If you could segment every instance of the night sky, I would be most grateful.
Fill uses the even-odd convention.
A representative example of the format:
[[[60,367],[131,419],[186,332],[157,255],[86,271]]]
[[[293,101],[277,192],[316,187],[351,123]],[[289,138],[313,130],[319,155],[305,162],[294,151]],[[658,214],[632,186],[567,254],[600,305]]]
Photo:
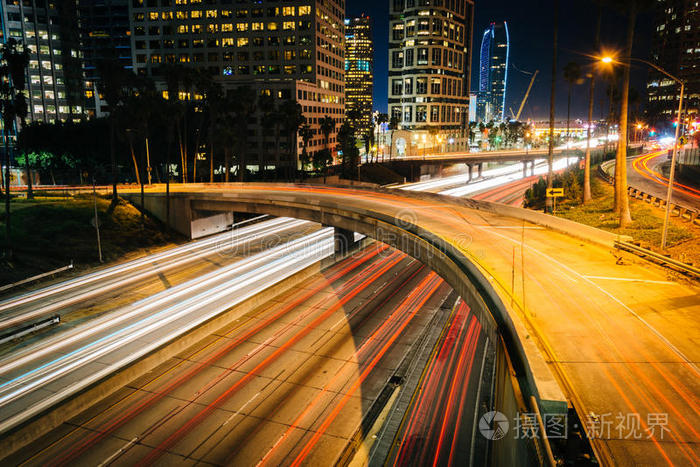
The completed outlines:
[[[507,92],[507,107],[512,107],[516,113],[531,77],[519,72],[513,67],[530,72],[540,69],[530,97],[520,119],[547,119],[549,114],[549,99],[551,86],[553,19],[552,7],[554,0],[530,2],[519,0],[476,0],[476,11],[472,71],[472,92],[477,88],[478,51],[484,29],[493,21],[508,21],[511,43],[509,77]],[[593,52],[594,29],[598,11],[591,0],[562,0],[561,5],[559,39],[557,111],[557,119],[566,119],[568,85],[561,76],[564,65],[570,61],[576,61],[583,66],[592,63],[584,54]],[[347,15],[356,16],[364,13],[372,17],[374,32],[375,56],[375,80],[374,107],[383,112],[387,111],[388,41],[388,20],[389,0],[347,0]],[[602,41],[605,48],[621,50],[624,42],[626,19],[609,10],[603,10]],[[651,30],[651,15],[647,13],[638,19],[633,57],[648,59]],[[588,84],[574,87],[571,113],[573,118],[587,118]],[[647,71],[643,68],[633,67],[633,87],[643,94]],[[604,96],[605,83],[597,87],[600,92],[595,110],[598,117],[607,114],[608,103]]]

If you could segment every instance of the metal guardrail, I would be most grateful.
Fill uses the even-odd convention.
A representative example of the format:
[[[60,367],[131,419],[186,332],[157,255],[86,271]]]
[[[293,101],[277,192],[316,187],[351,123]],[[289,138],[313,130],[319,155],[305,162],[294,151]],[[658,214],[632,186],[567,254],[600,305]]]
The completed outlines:
[[[6,285],[0,286],[0,293],[4,292],[18,286],[32,282],[64,271],[72,269],[74,267],[72,261],[69,265],[47,272],[34,276]]]
[[[19,327],[1,335],[0,336],[0,345],[5,343],[32,333],[41,329],[60,323],[61,320],[59,315],[56,315],[37,322]]]
[[[644,248],[631,242],[623,241],[616,241],[615,245],[618,249],[630,252],[640,256],[647,260],[652,261],[675,270],[681,273],[700,280],[700,269],[691,264],[681,262],[670,257]]]
[[[666,199],[645,192],[637,188],[628,186],[628,195],[636,199],[642,200],[656,207],[664,208],[666,204]],[[671,213],[680,217],[685,218],[696,225],[700,225],[700,213],[697,209],[676,203],[672,203],[671,209]],[[611,167],[615,162],[615,160],[610,160],[599,165],[598,171],[600,176],[610,184],[614,184],[614,178],[610,173]]]

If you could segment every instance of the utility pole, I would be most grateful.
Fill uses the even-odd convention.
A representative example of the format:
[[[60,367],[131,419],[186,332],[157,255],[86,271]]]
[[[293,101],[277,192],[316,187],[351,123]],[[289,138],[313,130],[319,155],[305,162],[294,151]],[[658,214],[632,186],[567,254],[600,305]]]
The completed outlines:
[[[680,129],[682,124],[681,117],[682,113],[685,87],[685,82],[681,80],[680,97],[678,112],[678,121],[676,126],[673,150],[667,193],[665,214],[662,235],[661,248],[666,249],[667,233],[671,207],[675,169],[679,144],[678,138]]]
[[[558,33],[559,11],[559,0],[554,0],[554,23],[553,46],[552,71],[551,93],[550,100],[550,123],[549,134],[548,157],[548,166],[547,189],[553,188],[553,162],[554,140],[555,112],[555,100],[557,73],[557,51]],[[545,211],[552,214],[553,208],[552,199],[548,196],[545,201]]]
[[[102,255],[100,235],[98,213],[96,197],[96,183],[93,175],[93,190],[94,212],[94,224],[96,231],[97,242],[99,258],[100,263],[103,263],[103,259]]]

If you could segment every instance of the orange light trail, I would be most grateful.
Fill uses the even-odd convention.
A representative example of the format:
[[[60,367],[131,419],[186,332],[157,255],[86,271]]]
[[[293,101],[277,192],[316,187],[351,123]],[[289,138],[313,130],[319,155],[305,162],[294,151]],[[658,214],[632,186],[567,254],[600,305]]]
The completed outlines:
[[[368,358],[363,358],[364,353],[369,353],[373,350],[371,346],[377,342],[387,338],[390,334],[388,328],[396,323],[401,324],[399,320],[408,310],[408,316],[405,320],[410,321],[414,316],[412,311],[421,307],[424,302],[414,303],[424,297],[429,298],[436,289],[432,289],[432,282],[438,281],[438,286],[444,282],[432,271],[411,292],[397,307],[387,319],[376,329],[370,335],[355,353],[355,357],[358,361],[371,360],[371,353]],[[295,419],[260,461],[257,466],[266,464],[278,448],[301,423],[340,377],[340,371],[334,376]]]
[[[299,332],[279,347],[270,355],[249,372],[244,375],[230,387],[160,444],[138,463],[138,465],[148,465],[154,463],[166,449],[178,441],[208,416],[213,410],[230,397],[244,384],[254,377],[291,347],[308,334],[349,301],[365,289],[372,283],[387,272],[406,257],[402,254],[397,253],[395,257],[390,257],[390,261],[368,277],[360,284],[307,325],[302,328]]]
[[[436,274],[432,273],[424,279],[423,284],[428,280],[432,281],[431,286],[421,299],[418,305],[412,310],[410,315],[404,319],[399,327],[396,331],[384,344],[379,351],[369,363],[360,376],[345,394],[341,400],[334,408],[296,458],[291,465],[296,466],[300,465],[309,454],[330,425],[357,390],[373,369],[406,327],[418,311],[443,282]]]
[[[278,311],[226,345],[209,358],[201,362],[160,391],[154,392],[150,397],[122,415],[105,427],[100,427],[93,435],[82,441],[82,443],[56,461],[57,465],[66,464],[122,425],[135,417],[149,407],[153,405],[177,388],[205,369],[214,362],[219,360],[249,338],[276,321],[290,311],[309,299],[334,282],[382,252],[388,249],[388,245],[378,244],[359,258],[341,263],[338,271],[334,272],[328,277],[317,280],[311,289],[301,293],[299,297],[283,307]]]
[[[669,179],[658,172],[649,167],[649,162],[652,160],[665,155],[667,151],[656,151],[636,158],[633,163],[633,167],[637,173],[649,180],[664,186],[668,188]],[[674,185],[673,189],[683,193],[694,198],[700,199],[700,190],[695,188],[678,182],[679,181],[674,180]]]

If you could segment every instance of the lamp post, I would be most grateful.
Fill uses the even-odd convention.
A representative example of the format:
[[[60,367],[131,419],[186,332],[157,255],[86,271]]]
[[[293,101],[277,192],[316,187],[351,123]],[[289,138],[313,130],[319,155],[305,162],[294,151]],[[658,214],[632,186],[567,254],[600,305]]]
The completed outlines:
[[[682,113],[685,85],[684,81],[676,77],[660,67],[652,63],[645,60],[630,57],[630,61],[640,62],[649,66],[681,85],[679,103],[677,115],[677,119],[678,123],[675,130],[674,144],[667,192],[665,213],[662,233],[661,248],[665,250],[666,244],[669,218],[670,214],[676,160],[677,158],[679,131],[681,124],[681,115]],[[601,58],[601,62],[608,64],[616,63],[614,57],[606,56]],[[626,135],[620,135],[620,137],[626,137]]]

